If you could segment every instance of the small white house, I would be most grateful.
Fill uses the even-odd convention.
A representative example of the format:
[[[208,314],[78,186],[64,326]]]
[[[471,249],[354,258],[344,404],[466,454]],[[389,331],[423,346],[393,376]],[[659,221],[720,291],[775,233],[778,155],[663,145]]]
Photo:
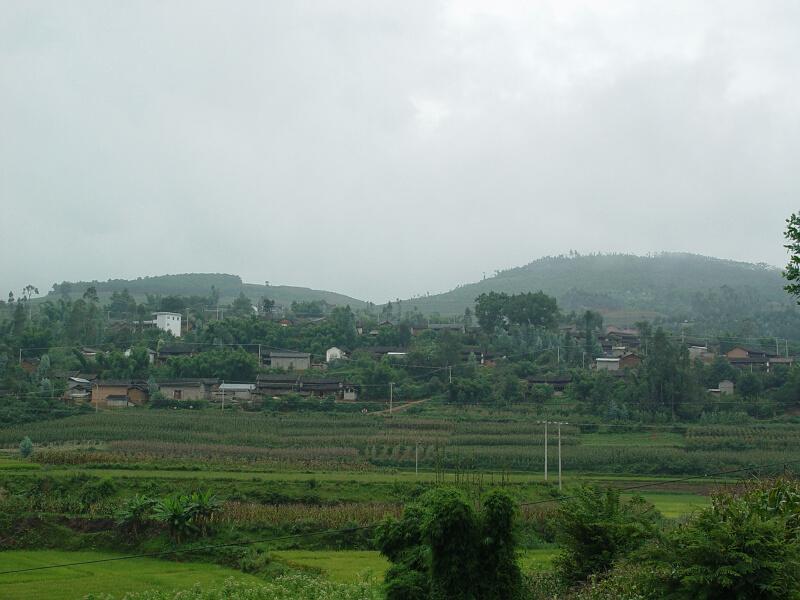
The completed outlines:
[[[347,358],[347,353],[343,350],[337,347],[330,347],[326,352],[326,362],[330,363],[336,360],[342,360]]]
[[[721,395],[734,395],[734,383],[729,380],[724,380],[719,382],[719,389]]]
[[[599,371],[615,371],[619,370],[620,366],[620,358],[596,358],[596,369]]]
[[[156,312],[154,321],[157,328],[171,333],[176,337],[181,337],[181,325],[182,317],[180,313],[164,312]]]

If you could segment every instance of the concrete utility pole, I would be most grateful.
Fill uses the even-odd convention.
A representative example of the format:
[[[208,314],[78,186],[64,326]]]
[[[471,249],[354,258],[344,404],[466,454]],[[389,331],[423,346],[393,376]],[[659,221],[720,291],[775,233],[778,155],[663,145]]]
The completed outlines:
[[[418,475],[418,456],[419,446],[419,442],[417,439],[415,449],[415,475]]]
[[[221,384],[220,390],[222,394],[221,399],[222,397],[222,400],[221,411],[224,412],[225,395],[224,384],[224,379]]]
[[[448,365],[449,383],[452,384],[452,367]]]
[[[548,423],[546,420],[544,423],[545,427],[544,442],[544,480],[547,481],[548,479]]]
[[[561,444],[561,421],[558,424],[558,480],[559,492],[562,488],[562,467]]]
[[[389,407],[389,413],[390,417],[392,415],[393,403],[393,382],[390,382],[390,397],[389,402],[390,406]]]

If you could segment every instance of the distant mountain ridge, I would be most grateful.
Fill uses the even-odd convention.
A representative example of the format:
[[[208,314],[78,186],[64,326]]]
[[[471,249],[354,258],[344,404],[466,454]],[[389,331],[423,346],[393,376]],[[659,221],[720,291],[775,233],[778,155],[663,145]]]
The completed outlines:
[[[169,295],[206,296],[210,294],[212,287],[220,293],[220,303],[226,304],[231,302],[243,291],[254,303],[264,296],[271,298],[278,304],[288,306],[294,301],[316,301],[323,300],[333,305],[343,306],[348,304],[353,308],[365,306],[365,302],[339,293],[296,286],[279,286],[245,283],[238,275],[207,273],[191,273],[142,277],[134,279],[110,279],[106,281],[98,281],[62,282],[45,296],[50,298],[66,294],[73,298],[80,297],[88,287],[94,286],[103,302],[115,292],[120,292],[126,289],[138,300],[143,300],[147,294],[165,296]]]
[[[494,276],[477,282],[460,286],[446,293],[404,300],[403,307],[416,309],[426,314],[456,315],[473,306],[475,298],[482,293],[491,291],[517,293],[541,290],[557,298],[563,311],[590,309],[600,310],[619,322],[630,322],[634,319],[678,314],[690,310],[694,294],[718,291],[725,286],[751,297],[757,296],[759,302],[775,306],[792,305],[792,300],[783,289],[781,270],[765,264],[755,264],[685,253],[664,253],[647,256],[627,254],[603,254],[581,255],[573,253],[565,256],[544,257],[523,266],[499,272]]]

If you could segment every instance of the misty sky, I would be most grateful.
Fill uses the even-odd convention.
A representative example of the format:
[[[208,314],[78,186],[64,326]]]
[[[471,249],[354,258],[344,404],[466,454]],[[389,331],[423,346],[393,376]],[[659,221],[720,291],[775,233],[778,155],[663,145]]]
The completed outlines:
[[[783,220],[800,206],[800,2],[788,1],[572,1],[232,2],[49,2],[0,0],[0,296],[33,282],[43,293],[56,281],[193,272],[229,272],[256,283],[307,285],[378,301],[443,290],[542,256],[569,252],[674,250],[783,265]]]

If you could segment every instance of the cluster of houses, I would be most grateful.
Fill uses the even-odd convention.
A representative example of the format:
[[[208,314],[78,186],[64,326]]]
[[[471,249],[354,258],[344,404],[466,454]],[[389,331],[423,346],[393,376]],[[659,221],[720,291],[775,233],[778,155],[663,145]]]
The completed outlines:
[[[252,406],[265,399],[280,397],[290,393],[308,397],[326,398],[331,397],[336,401],[356,401],[358,397],[358,386],[337,377],[312,377],[297,373],[259,375],[255,383],[232,383],[209,378],[185,378],[154,381],[158,392],[165,400],[189,402],[201,401]],[[100,380],[94,374],[77,373],[67,377],[67,387],[63,397],[64,401],[76,404],[85,403],[97,408],[122,408],[146,405],[152,398],[152,382],[137,380]]]

